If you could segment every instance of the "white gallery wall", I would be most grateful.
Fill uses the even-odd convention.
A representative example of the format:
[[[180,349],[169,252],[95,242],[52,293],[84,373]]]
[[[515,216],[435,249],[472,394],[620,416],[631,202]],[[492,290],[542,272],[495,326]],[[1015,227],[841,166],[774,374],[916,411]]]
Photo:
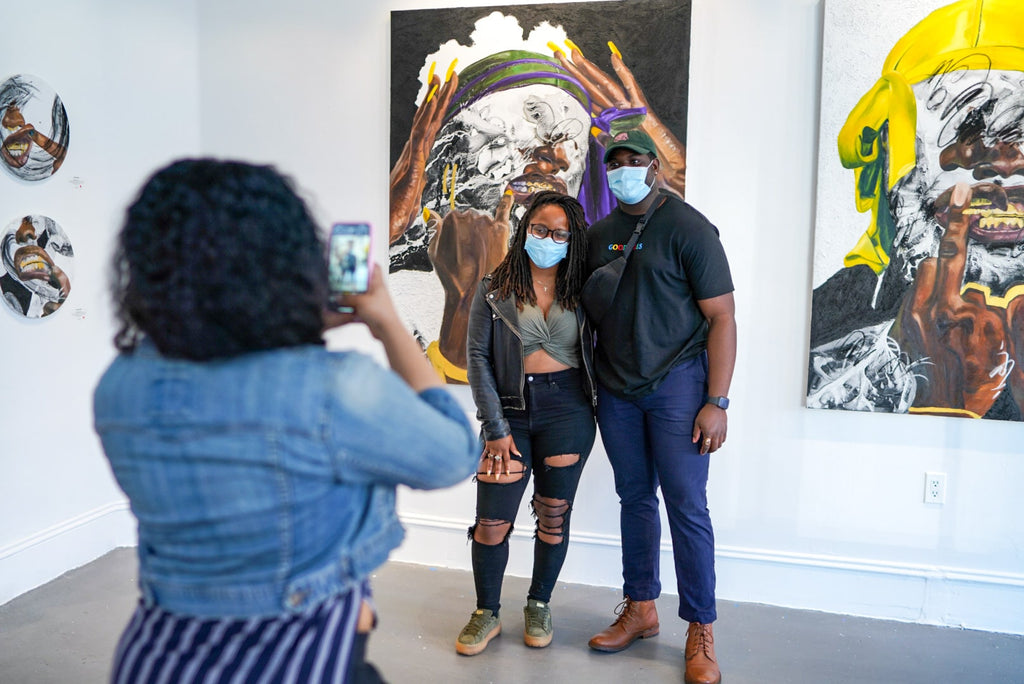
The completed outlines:
[[[1017,493],[1024,476],[1022,425],[931,417],[812,411],[804,408],[817,165],[823,1],[819,0],[694,0],[688,138],[688,199],[720,227],[734,275],[740,340],[727,445],[713,457],[709,498],[716,529],[719,598],[1024,634],[1024,501]],[[0,47],[4,70],[33,73],[48,81],[64,99],[72,126],[71,148],[64,169],[37,189],[0,178],[4,224],[20,213],[51,213],[68,231],[76,250],[76,291],[52,320],[23,322],[0,310],[0,346],[8,360],[0,416],[0,603],[118,545],[132,543],[130,517],[104,463],[90,425],[90,389],[112,354],[104,269],[120,213],[145,174],[171,157],[196,153],[273,163],[297,180],[320,219],[367,219],[379,227],[377,257],[386,264],[383,227],[387,225],[390,11],[480,2],[214,0],[184,3],[65,0],[53,4],[76,20],[54,25],[49,50],[21,54],[11,45]],[[573,543],[562,580],[619,587],[618,507],[606,458],[598,443],[587,467],[572,519]],[[393,559],[468,569],[466,530],[473,518],[473,485],[468,482],[440,493],[401,491],[400,508],[410,534]],[[523,509],[513,541],[511,572],[529,574],[531,520]],[[926,471],[946,472],[949,486],[944,506],[922,502]],[[331,345],[377,349],[364,333],[356,329],[333,335]],[[675,592],[666,526],[662,566],[666,592]],[[76,175],[86,182],[80,190],[67,182]]]
[[[112,240],[128,203],[145,176],[172,158],[199,152],[198,38],[196,1],[57,0],[46,3],[44,22],[29,22],[36,28],[0,45],[0,81],[19,73],[33,74],[49,84],[63,100],[71,126],[68,154],[59,172],[37,183],[20,182],[0,168],[0,221],[3,227],[25,214],[46,214],[64,228],[75,251],[72,291],[62,308],[44,319],[24,319],[0,303],[0,351],[4,365],[0,390],[0,603],[135,539],[134,522],[106,464],[92,427],[91,393],[100,374],[113,355],[107,276]]]

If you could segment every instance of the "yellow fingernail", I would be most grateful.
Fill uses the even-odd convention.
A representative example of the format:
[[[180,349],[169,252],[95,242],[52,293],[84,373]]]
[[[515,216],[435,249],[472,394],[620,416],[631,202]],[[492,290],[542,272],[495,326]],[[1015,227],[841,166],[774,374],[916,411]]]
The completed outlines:
[[[505,192],[504,190],[504,195],[506,196],[510,196],[514,194],[513,190],[510,188],[506,188]]]
[[[592,127],[590,132],[593,137],[595,138],[599,138],[603,132],[602,130],[596,127]]]
[[[427,78],[428,85],[432,80],[435,72],[436,66],[436,61],[431,63],[431,64]]]
[[[424,207],[422,213],[422,215],[424,223],[427,223],[429,220],[429,215],[430,213],[428,208]]]
[[[572,41],[566,38],[565,43],[570,49],[579,52],[581,56],[583,55],[582,50]]]
[[[450,79],[455,70],[456,65],[458,61],[457,58],[453,60],[448,69],[445,78],[446,84]]]
[[[547,46],[551,49],[555,56],[559,56],[560,55],[564,56],[564,52],[557,44],[552,41],[547,42]]]
[[[613,54],[620,59],[622,58],[621,53],[612,41],[608,41],[608,46]]]
[[[425,103],[429,103],[437,91],[439,86],[435,85],[434,85],[428,94],[427,99],[426,97]]]

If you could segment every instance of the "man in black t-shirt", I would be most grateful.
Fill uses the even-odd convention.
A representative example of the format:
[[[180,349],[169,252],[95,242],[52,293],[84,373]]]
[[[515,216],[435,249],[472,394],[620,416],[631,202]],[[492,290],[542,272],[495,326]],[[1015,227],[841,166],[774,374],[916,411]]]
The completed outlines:
[[[659,554],[661,536],[657,489],[661,486],[670,526],[680,602],[679,616],[690,623],[687,636],[685,681],[691,684],[719,682],[721,677],[714,653],[712,624],[716,618],[713,532],[705,495],[710,455],[726,442],[728,394],[735,361],[736,331],[731,275],[717,229],[697,211],[676,197],[656,191],[660,163],[650,136],[636,128],[613,136],[604,156],[610,186],[619,206],[591,227],[588,236],[588,267],[591,272],[621,255],[642,215],[657,204],[629,258],[608,311],[588,311],[597,324],[596,371],[599,384],[598,425],[612,467],[621,507],[621,533],[625,601],[614,624],[590,640],[591,649],[608,652],[621,651],[638,638],[654,636],[660,629],[654,601],[660,593]]]

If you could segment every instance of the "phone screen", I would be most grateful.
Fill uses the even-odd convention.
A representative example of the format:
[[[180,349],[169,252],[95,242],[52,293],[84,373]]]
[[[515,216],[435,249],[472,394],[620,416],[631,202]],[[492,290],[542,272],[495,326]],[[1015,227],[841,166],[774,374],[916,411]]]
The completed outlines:
[[[372,263],[370,256],[372,247],[371,228],[368,223],[336,223],[332,226],[329,242],[328,266],[329,292],[329,306],[337,310],[346,311],[350,309],[339,304],[337,300],[340,296],[366,292],[368,288]]]

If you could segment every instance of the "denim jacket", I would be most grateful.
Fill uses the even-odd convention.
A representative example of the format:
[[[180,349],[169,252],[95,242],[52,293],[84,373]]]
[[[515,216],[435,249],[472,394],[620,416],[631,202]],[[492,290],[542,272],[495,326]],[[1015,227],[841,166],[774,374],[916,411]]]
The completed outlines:
[[[498,439],[510,434],[510,428],[502,409],[525,409],[524,389],[525,379],[523,347],[519,326],[518,309],[514,298],[499,299],[497,292],[491,290],[491,275],[483,277],[471,305],[467,336],[468,376],[484,440]],[[580,354],[584,384],[595,407],[597,399],[593,370],[593,337],[590,325],[580,305],[576,310],[579,333]]]
[[[118,356],[102,377],[94,393],[95,426],[112,469],[138,521],[139,582],[144,602],[173,612],[203,616],[254,616],[299,612],[360,582],[401,543],[404,533],[394,509],[397,484],[428,490],[453,485],[473,473],[479,453],[475,433],[463,410],[444,388],[431,388],[417,395],[402,379],[359,352],[331,352],[320,346],[289,347],[217,361],[195,362],[164,358],[145,340],[133,353]]]

